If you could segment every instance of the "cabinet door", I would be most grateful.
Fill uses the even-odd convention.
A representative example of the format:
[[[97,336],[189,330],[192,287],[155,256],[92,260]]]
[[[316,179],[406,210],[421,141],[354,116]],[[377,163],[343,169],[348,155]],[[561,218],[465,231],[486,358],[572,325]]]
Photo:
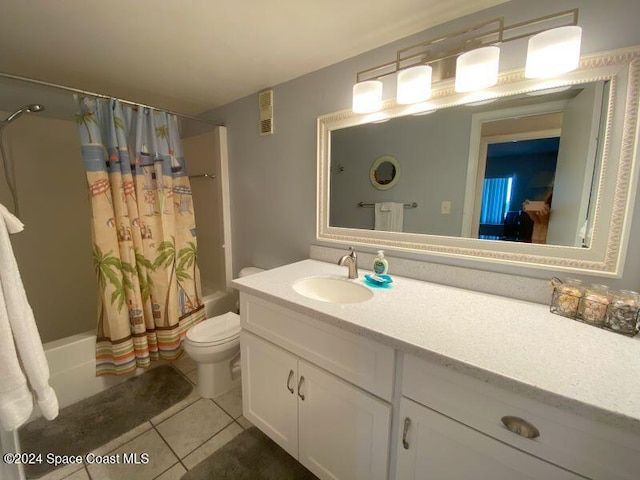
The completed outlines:
[[[296,357],[273,345],[242,330],[240,340],[241,346],[243,409],[244,416],[296,459],[298,457],[297,386],[297,361]]]
[[[402,397],[400,405],[400,432],[398,444],[398,461],[396,478],[404,480],[424,479],[433,480],[493,480],[538,479],[552,480],[561,479],[575,480],[583,478],[509,446],[406,398]],[[411,420],[404,436],[405,419]]]
[[[386,479],[388,475],[391,406],[386,403],[318,368],[299,359],[298,369],[300,386],[298,402],[299,422],[299,461],[321,479],[366,480]]]

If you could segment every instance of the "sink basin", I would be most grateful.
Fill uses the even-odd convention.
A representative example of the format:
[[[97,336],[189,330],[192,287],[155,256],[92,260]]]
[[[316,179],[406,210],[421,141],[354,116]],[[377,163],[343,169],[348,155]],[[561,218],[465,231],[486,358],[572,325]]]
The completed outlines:
[[[326,277],[312,277],[296,281],[293,285],[293,289],[298,293],[308,298],[336,304],[359,303],[368,300],[373,297],[373,292],[364,286],[350,281],[336,278]]]

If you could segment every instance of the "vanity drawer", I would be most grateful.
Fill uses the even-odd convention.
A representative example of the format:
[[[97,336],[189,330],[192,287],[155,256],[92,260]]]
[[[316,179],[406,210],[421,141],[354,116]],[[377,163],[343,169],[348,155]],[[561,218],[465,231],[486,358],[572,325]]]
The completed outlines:
[[[309,361],[362,388],[389,402],[392,397],[395,356],[394,349],[274,304],[241,292],[240,299],[241,323],[242,327]]]
[[[494,438],[588,478],[605,480],[622,479],[638,479],[640,474],[640,437],[636,435],[537,401],[457,372],[445,367],[439,366],[407,354],[404,359],[403,380],[403,395]],[[527,439],[508,430],[500,420],[505,416],[513,416],[522,418],[534,425],[540,431],[540,436],[534,439]]]

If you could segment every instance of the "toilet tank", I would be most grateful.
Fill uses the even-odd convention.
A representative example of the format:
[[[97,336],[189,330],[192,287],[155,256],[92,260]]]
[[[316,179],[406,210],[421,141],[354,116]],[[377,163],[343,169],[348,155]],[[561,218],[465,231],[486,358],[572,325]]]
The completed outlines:
[[[239,273],[239,278],[245,277],[251,275],[262,272],[265,270],[257,267],[244,267],[246,268],[241,269]]]
[[[262,272],[265,270],[257,267],[249,266],[251,267],[246,267],[241,269],[239,273],[239,278],[245,277]],[[236,303],[236,312],[239,313],[239,300],[237,300]]]

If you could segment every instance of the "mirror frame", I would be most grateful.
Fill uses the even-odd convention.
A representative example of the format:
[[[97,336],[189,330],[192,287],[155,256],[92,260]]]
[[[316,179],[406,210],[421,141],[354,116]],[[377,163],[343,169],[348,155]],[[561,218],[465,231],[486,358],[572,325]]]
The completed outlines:
[[[377,158],[371,165],[369,174],[371,183],[376,189],[381,190],[388,190],[392,188],[396,185],[400,178],[401,172],[399,163],[396,158],[390,155],[384,155]],[[390,163],[393,167],[395,172],[394,176],[390,182],[386,184],[381,184],[376,181],[376,170],[384,163]]]
[[[317,118],[317,197],[316,236],[319,241],[375,247],[441,256],[559,271],[564,271],[606,277],[621,277],[635,200],[638,166],[635,161],[640,75],[640,47],[636,46],[582,57],[578,69],[550,80],[525,79],[523,68],[501,74],[497,85],[478,94],[459,94],[454,91],[453,80],[446,80],[434,86],[432,98],[427,102],[407,106],[396,104],[395,99],[385,100],[382,111],[371,114],[356,114],[348,110],[323,115]],[[588,248],[498,241],[398,232],[391,232],[329,226],[330,186],[330,135],[333,130],[444,108],[471,103],[475,101],[511,96],[566,85],[572,85],[609,79],[610,88],[597,197],[593,211],[592,243]],[[468,176],[477,177],[477,172],[469,172]]]

